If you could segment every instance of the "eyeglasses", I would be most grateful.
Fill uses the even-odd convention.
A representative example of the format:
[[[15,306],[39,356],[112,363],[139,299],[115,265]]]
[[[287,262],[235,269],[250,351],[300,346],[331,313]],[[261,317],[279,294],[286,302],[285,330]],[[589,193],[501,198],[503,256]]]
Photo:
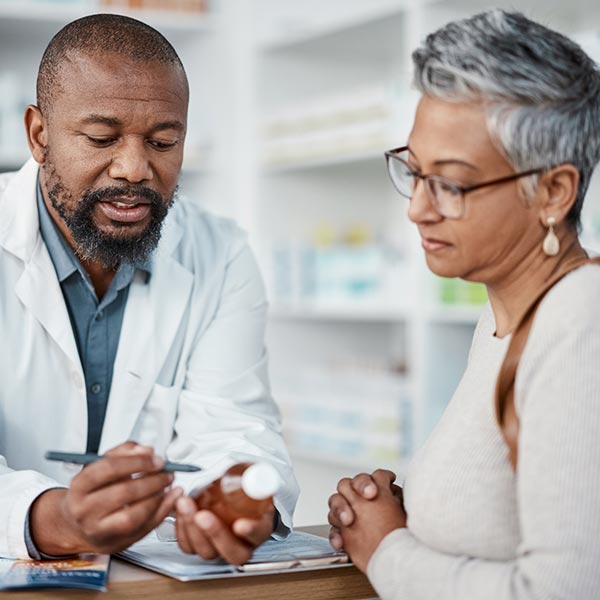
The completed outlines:
[[[462,185],[443,177],[435,175],[424,175],[414,170],[408,163],[408,147],[405,146],[385,152],[388,172],[396,190],[403,196],[410,199],[414,193],[418,180],[422,180],[429,198],[436,211],[442,216],[452,219],[458,219],[463,216],[465,207],[464,196],[469,192],[486,187],[515,180],[519,178],[539,173],[547,169],[539,168],[517,173],[493,180],[467,186]]]

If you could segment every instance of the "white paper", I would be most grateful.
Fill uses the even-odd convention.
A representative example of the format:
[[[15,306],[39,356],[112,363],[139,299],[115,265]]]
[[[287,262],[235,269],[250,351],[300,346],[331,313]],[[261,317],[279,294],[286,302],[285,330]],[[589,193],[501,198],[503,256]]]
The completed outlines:
[[[182,552],[176,542],[169,542],[159,541],[154,532],[119,554],[119,556],[134,563],[173,577],[181,579],[195,579],[218,574],[239,574],[237,568],[219,559],[210,561],[195,555],[186,554]],[[285,541],[269,540],[255,550],[253,557],[248,564],[284,561],[314,557],[327,556],[336,556],[341,554],[333,550],[327,539],[302,532],[292,532]]]

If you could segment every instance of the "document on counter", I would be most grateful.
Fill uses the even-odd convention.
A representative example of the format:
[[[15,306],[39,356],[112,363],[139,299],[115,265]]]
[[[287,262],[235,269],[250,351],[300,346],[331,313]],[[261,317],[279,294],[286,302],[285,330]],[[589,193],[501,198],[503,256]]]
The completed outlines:
[[[221,560],[205,560],[198,556],[186,554],[179,549],[177,542],[167,542],[158,540],[155,533],[150,534],[124,551],[116,554],[121,558],[135,564],[182,581],[286,572],[301,570],[311,570],[335,567],[350,566],[346,553],[333,550],[327,539],[302,532],[293,532],[284,540],[269,540],[256,549],[250,561],[240,566],[231,565]]]

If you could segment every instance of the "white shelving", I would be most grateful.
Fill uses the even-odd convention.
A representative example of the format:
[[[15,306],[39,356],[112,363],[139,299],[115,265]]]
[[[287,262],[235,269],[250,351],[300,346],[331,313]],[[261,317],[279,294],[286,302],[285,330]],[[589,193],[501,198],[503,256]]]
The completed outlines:
[[[270,317],[275,320],[282,319],[293,319],[304,320],[308,319],[341,321],[380,322],[391,322],[405,320],[409,315],[408,311],[401,308],[396,308],[389,303],[359,302],[307,302],[284,304],[275,304],[270,307]]]
[[[234,216],[248,231],[272,293],[268,338],[274,394],[289,415],[281,374],[320,368],[321,381],[331,375],[331,383],[306,389],[307,405],[319,398],[326,407],[345,383],[344,367],[366,390],[382,371],[405,382],[411,405],[410,426],[413,448],[420,445],[443,409],[463,371],[472,332],[483,306],[443,303],[441,291],[426,269],[416,231],[406,218],[404,200],[396,195],[386,175],[383,151],[406,142],[416,99],[410,88],[410,53],[427,33],[451,19],[498,5],[511,6],[511,0],[485,2],[475,0],[306,0],[212,0],[208,16],[132,11],[128,13],[162,30],[181,55],[190,80],[191,94],[189,131],[181,190],[218,213]],[[34,101],[35,72],[46,43],[65,22],[99,9],[96,0],[49,7],[31,0],[1,0],[0,5],[0,73],[10,72],[19,83],[23,102]],[[371,263],[363,256],[361,280],[351,281],[346,294],[314,296],[315,285],[298,286],[292,298],[274,292],[273,248],[280,243],[320,250],[327,248],[353,251],[367,244],[382,251]],[[333,491],[338,477],[383,465],[403,473],[410,452],[388,461],[349,457],[291,446],[303,492],[298,524],[324,522],[327,495]],[[600,30],[600,4],[596,1],[529,0],[518,7],[529,15],[569,33]],[[384,128],[366,144],[355,148],[344,144],[344,123],[353,124],[348,112],[336,120],[333,98],[364,98],[364,90],[383,90],[384,105],[380,123]],[[302,115],[296,133],[289,129],[291,149],[298,150],[293,135],[316,134],[316,143],[286,160],[265,160],[265,122],[290,112]],[[585,220],[590,240],[600,239],[600,208],[590,192]],[[19,167],[25,147],[13,156],[0,151],[0,171]],[[365,394],[365,415],[378,404],[378,395]],[[337,137],[325,153],[322,141],[333,132]],[[323,242],[323,229],[331,229],[331,240]],[[321,112],[318,124],[305,117]],[[381,392],[379,403],[389,402],[390,396]],[[366,240],[358,240],[357,223]]]
[[[289,3],[266,0],[256,0],[255,6],[261,17],[257,26],[256,68],[257,141],[259,151],[265,120],[298,113],[298,128],[284,122],[292,152],[278,162],[271,157],[257,173],[252,236],[259,250],[268,281],[272,281],[272,241],[288,240],[293,250],[300,243],[310,244],[322,222],[340,236],[360,220],[372,233],[372,239],[402,258],[405,266],[392,290],[371,301],[363,295],[330,302],[299,293],[292,302],[279,298],[275,288],[268,337],[275,375],[277,370],[356,357],[358,372],[361,358],[404,367],[412,398],[412,434],[415,448],[421,444],[448,402],[465,366],[472,332],[483,309],[479,292],[470,294],[478,303],[448,303],[448,296],[427,271],[414,227],[405,219],[402,199],[394,195],[384,170],[383,151],[407,141],[415,98],[410,92],[411,52],[426,34],[449,20],[499,5],[514,10],[511,0],[488,2],[477,0],[330,2]],[[313,152],[298,152],[299,135],[317,131],[314,107],[330,103],[332,95],[346,95],[350,102],[356,91],[380,86],[389,91],[391,109],[387,122],[388,138],[377,141],[368,150],[344,152],[343,142],[330,143],[327,156],[320,149],[328,143],[316,135]],[[517,9],[567,33],[600,29],[600,6],[596,1],[578,0],[568,6],[558,0],[543,2],[529,0]],[[372,461],[348,463],[339,457],[292,447],[292,454],[299,459],[301,486],[308,486],[311,494],[322,495],[319,483],[311,482],[311,464],[323,478],[337,476],[342,468],[362,470],[378,466]],[[600,235],[600,209],[586,219]],[[285,394],[274,377],[274,394],[285,404]],[[333,131],[344,120],[332,114],[328,126]],[[301,500],[301,521],[308,503],[316,511],[311,499]],[[396,470],[404,471],[407,457],[395,460]],[[371,410],[376,398],[365,399],[365,415]]]
[[[0,19],[4,24],[11,23],[15,25],[24,24],[29,32],[40,30],[45,27],[61,26],[68,22],[91,13],[102,12],[108,12],[126,15],[139,19],[159,29],[166,34],[190,33],[195,34],[211,32],[214,26],[212,20],[205,15],[174,12],[167,10],[124,10],[114,7],[104,7],[101,2],[93,0],[85,0],[81,2],[72,2],[67,4],[36,0],[4,0],[0,5]]]

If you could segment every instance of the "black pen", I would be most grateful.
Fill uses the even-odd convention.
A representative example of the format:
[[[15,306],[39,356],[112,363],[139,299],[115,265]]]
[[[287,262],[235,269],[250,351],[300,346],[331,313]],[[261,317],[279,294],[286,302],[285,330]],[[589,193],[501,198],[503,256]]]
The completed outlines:
[[[86,465],[102,458],[102,456],[94,453],[87,453],[83,454],[52,451],[47,451],[44,457],[48,460],[58,461],[82,465]],[[162,470],[169,472],[196,472],[201,470],[201,468],[193,465],[168,462],[165,462]]]

